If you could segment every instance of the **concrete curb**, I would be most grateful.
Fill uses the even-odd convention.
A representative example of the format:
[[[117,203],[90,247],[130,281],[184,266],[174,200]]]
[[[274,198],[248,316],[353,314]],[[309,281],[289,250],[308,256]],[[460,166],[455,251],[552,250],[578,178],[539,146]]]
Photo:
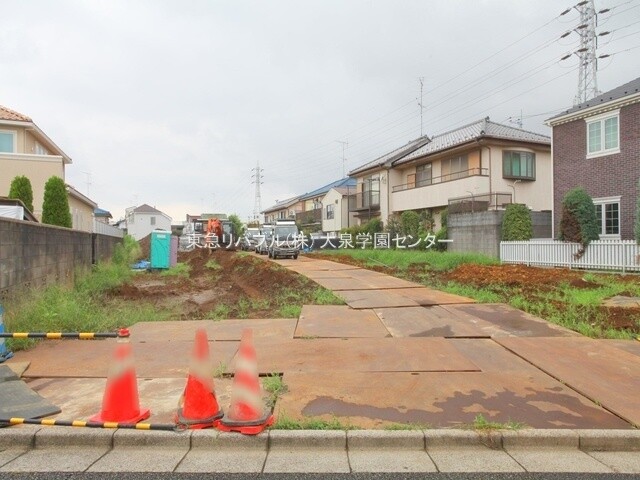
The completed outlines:
[[[411,451],[444,448],[486,447],[492,449],[561,448],[588,451],[640,451],[640,430],[603,430],[527,429],[516,431],[501,430],[482,431],[441,429],[437,430],[408,430],[398,431],[376,430],[328,430],[270,430],[256,436],[247,436],[210,430],[191,430],[177,433],[158,431],[126,430],[103,430],[67,427],[46,427],[21,425],[0,429],[0,450],[12,448],[52,448],[70,446],[125,448],[152,447],[206,449],[243,449],[267,451],[273,448],[295,450],[323,449],[330,450],[400,450]]]

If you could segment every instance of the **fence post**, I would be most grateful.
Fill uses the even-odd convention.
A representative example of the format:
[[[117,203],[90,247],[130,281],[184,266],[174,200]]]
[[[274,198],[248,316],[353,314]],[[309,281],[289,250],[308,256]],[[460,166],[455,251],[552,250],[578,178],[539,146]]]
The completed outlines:
[[[527,266],[531,266],[531,242],[529,239],[529,241],[527,244]]]
[[[623,242],[623,259],[622,272],[623,274],[626,273],[626,269],[627,253],[627,244],[626,246]]]

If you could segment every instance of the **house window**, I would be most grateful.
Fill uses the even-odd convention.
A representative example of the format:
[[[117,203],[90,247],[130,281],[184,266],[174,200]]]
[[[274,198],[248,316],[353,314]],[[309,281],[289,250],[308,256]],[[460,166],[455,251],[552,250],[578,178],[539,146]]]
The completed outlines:
[[[35,141],[34,153],[37,155],[47,155],[48,153],[47,151],[40,143],[36,142]]]
[[[155,216],[151,216],[150,219],[150,225],[154,226],[155,224],[156,226],[156,218]]]
[[[416,184],[416,174],[411,174],[407,175],[407,188],[412,189],[410,188],[415,188]]]
[[[510,178],[531,180],[535,180],[535,154],[530,152],[514,151],[503,151],[503,178]]]
[[[416,168],[416,186],[419,187],[432,184],[432,164],[427,162],[427,164],[421,165]]]
[[[334,205],[332,204],[330,204],[326,206],[326,218],[327,220],[334,219]]]
[[[609,198],[593,199],[595,206],[597,219],[600,230],[600,235],[602,238],[613,237],[619,238],[620,234],[620,197],[613,197]]]
[[[0,152],[5,153],[15,153],[16,136],[15,132],[9,131],[0,131]]]
[[[280,211],[278,214],[278,218],[281,219],[285,219],[286,217],[286,211]]]
[[[457,157],[456,157],[445,160],[442,161],[442,181],[456,180],[457,179],[467,177],[469,174],[468,159],[468,155],[462,155]]]
[[[619,153],[619,115],[617,111],[614,115],[601,116],[595,119],[591,119],[587,121],[587,156],[590,157],[615,153]]]

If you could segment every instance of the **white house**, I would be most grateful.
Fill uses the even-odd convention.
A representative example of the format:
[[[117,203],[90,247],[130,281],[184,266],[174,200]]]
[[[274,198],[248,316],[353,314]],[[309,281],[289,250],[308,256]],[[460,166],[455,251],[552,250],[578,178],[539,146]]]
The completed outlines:
[[[127,209],[126,214],[127,233],[132,236],[135,240],[140,240],[146,237],[154,230],[160,230],[171,231],[171,217],[160,211],[146,204],[140,206]]]

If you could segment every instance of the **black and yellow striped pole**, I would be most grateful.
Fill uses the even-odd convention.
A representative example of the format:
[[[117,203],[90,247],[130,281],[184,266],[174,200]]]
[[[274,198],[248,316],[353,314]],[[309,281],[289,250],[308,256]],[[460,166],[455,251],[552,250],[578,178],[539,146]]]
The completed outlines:
[[[156,430],[171,431],[180,431],[184,429],[176,424],[166,424],[134,423],[100,422],[77,420],[38,419],[32,419],[11,417],[13,418],[0,418],[0,425],[18,425],[25,424],[47,426],[82,427],[91,428],[116,429]]]
[[[123,328],[115,332],[0,332],[0,338],[26,339],[26,338],[49,339],[88,339],[111,338],[126,338],[130,336],[129,329]]]

